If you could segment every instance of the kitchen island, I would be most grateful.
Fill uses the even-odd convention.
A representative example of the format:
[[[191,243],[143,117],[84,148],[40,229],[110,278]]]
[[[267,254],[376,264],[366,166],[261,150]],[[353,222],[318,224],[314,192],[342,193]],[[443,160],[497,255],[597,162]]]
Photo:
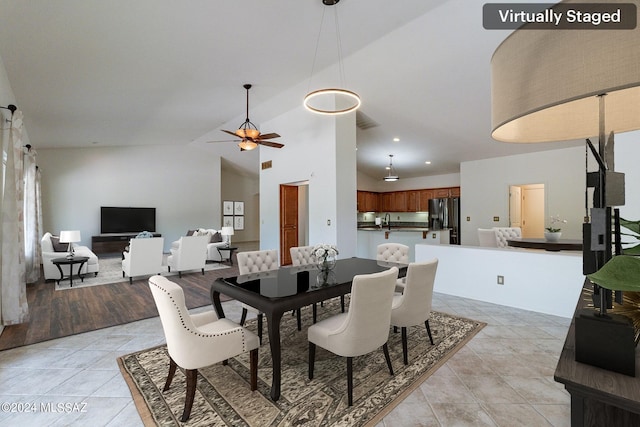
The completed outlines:
[[[437,230],[424,227],[392,227],[391,228],[385,227],[359,227],[357,233],[357,256],[365,258],[376,258],[377,245],[390,242],[403,244],[409,246],[410,250],[410,262],[415,261],[415,244],[424,244],[437,245],[444,244],[448,245],[450,241],[450,229],[445,229]]]

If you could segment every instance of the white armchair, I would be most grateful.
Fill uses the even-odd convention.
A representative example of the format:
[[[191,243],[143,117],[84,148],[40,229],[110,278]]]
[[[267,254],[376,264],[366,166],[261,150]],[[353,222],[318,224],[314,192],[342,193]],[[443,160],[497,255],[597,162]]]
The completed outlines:
[[[181,421],[186,422],[190,416],[196,388],[198,369],[218,363],[250,351],[250,387],[252,391],[257,390],[258,339],[252,332],[225,318],[219,320],[213,310],[193,315],[190,315],[186,308],[183,289],[178,285],[161,276],[154,276],[149,279],[149,285],[159,313],[167,344],[170,360],[169,371],[163,391],[168,391],[178,365],[185,370],[186,382],[186,391],[185,404]]]
[[[162,267],[164,238],[159,237],[153,238],[135,238],[130,240],[129,245],[129,251],[123,253],[124,258],[122,262],[123,277],[129,276],[129,283],[131,284],[134,276],[151,275],[161,274]]]
[[[389,333],[393,296],[398,275],[398,269],[394,267],[383,272],[366,275],[359,275],[354,277],[351,290],[351,297],[348,311],[320,321],[308,328],[309,352],[309,380],[313,379],[316,345],[340,356],[347,358],[347,375],[348,403],[350,407],[353,403],[352,357],[363,355],[371,352],[382,346],[389,371],[393,376],[393,370],[389,356],[387,344]]]
[[[174,270],[178,271],[180,278],[182,271],[201,269],[203,276],[206,262],[207,252],[207,245],[209,241],[209,236],[184,236],[179,239],[177,248],[171,248],[171,255],[167,256],[168,271]]]
[[[41,245],[43,268],[45,280],[52,279],[57,281],[60,277],[60,272],[57,267],[50,260],[66,256],[68,244],[59,244],[56,237],[48,232],[43,235],[41,241]],[[73,244],[74,250],[76,256],[85,256],[90,258],[83,266],[79,274],[84,274],[93,273],[97,276],[99,269],[98,257],[87,247]],[[65,276],[69,274],[69,265],[60,265]],[[54,247],[54,241],[56,244]]]
[[[431,343],[434,344],[430,327],[429,320],[431,312],[434,282],[439,259],[433,259],[429,261],[418,263],[411,263],[407,270],[405,291],[400,295],[394,296],[391,314],[391,324],[394,328],[401,327],[402,337],[403,359],[405,365],[408,365],[407,334],[407,327],[420,325],[424,324]]]

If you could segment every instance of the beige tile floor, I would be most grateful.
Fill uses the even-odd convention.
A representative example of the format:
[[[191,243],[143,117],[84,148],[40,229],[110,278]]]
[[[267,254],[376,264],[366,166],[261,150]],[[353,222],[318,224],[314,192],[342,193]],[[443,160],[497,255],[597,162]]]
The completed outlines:
[[[378,427],[415,426],[568,426],[570,422],[569,395],[560,384],[553,382],[553,373],[571,320],[442,294],[434,294],[434,309],[487,322],[487,326],[463,348],[379,423]],[[159,319],[155,318],[0,352],[0,425],[57,426],[142,426],[141,421],[117,366],[115,357],[163,343],[164,339]],[[226,302],[225,309],[231,319],[239,319],[240,310],[236,302]]]

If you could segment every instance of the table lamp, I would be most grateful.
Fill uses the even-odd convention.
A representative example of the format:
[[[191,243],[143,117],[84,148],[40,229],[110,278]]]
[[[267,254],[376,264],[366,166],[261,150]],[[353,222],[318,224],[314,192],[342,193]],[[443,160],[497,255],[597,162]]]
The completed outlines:
[[[67,258],[73,258],[74,254],[74,250],[73,243],[81,242],[81,235],[79,230],[65,230],[60,232],[60,236],[59,241],[61,243],[68,243],[68,253]]]
[[[222,231],[221,232],[222,236],[225,236],[226,246],[227,247],[229,247],[231,243],[231,236],[234,235],[234,229],[233,227],[225,226],[227,227],[222,227]]]

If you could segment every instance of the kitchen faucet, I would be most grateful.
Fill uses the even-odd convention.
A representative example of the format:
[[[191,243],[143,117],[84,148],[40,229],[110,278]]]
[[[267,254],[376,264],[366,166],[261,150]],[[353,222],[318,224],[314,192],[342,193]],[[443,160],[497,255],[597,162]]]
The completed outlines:
[[[389,230],[391,229],[391,217],[389,213],[386,213],[384,217],[384,220],[386,224],[387,225]]]

